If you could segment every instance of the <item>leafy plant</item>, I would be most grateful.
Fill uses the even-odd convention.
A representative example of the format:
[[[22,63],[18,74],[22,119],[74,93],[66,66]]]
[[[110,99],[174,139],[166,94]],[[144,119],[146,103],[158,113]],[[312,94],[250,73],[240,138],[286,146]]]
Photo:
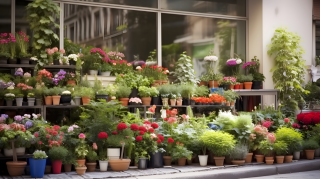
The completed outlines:
[[[104,62],[103,62],[101,66],[101,72],[105,72],[113,70],[112,69],[112,65],[108,63]]]
[[[53,93],[53,88],[45,88],[43,91],[44,96],[52,96],[54,92]]]
[[[302,134],[298,132],[291,128],[283,127],[276,130],[275,136],[277,140],[284,141],[288,146],[288,154],[292,154],[295,151],[299,150],[299,147],[302,143]]]
[[[242,74],[238,74],[240,75],[237,75],[237,82],[242,83],[247,82],[245,81],[244,80],[244,79],[246,75]]]
[[[144,86],[140,86],[138,89],[139,93],[139,96],[142,97],[151,97],[151,95],[152,89],[148,87]]]
[[[273,150],[273,146],[274,144],[270,142],[268,141],[270,140],[264,140],[260,142],[259,149],[262,154],[266,156],[270,156],[273,154],[271,153]]]
[[[205,81],[205,82],[209,81],[209,75],[207,74],[203,74],[205,75],[200,76],[199,80],[200,78],[200,81]]]
[[[63,90],[64,89],[57,87],[55,87],[51,89],[52,96],[54,96],[61,95],[61,94]]]
[[[175,81],[182,83],[186,83],[190,82],[194,84],[197,84],[199,80],[196,78],[191,59],[191,57],[186,55],[186,52],[183,52],[180,56],[180,57],[176,63],[175,67],[176,66],[174,74],[177,78],[177,80]]]
[[[88,161],[88,162],[92,163],[96,162],[97,159],[98,161],[98,156],[96,152],[92,150],[89,150],[89,151],[86,157]]]
[[[36,150],[33,154],[33,158],[36,159],[46,159],[48,157],[45,152],[40,150]]]
[[[116,94],[117,98],[128,98],[130,96],[131,92],[131,88],[127,86],[118,86],[118,91],[117,89]]]
[[[68,150],[65,148],[61,146],[57,147],[54,147],[50,148],[49,153],[48,151],[48,155],[52,162],[53,161],[58,160],[62,160],[63,162],[64,158],[68,155]]]
[[[196,89],[194,85],[195,84],[189,83],[185,83],[187,84],[182,84],[180,85],[181,91],[181,96],[184,98],[189,98],[193,97],[194,93],[195,95]]]
[[[198,97],[207,97],[209,94],[209,88],[206,86],[197,86],[193,88],[195,89],[194,94],[193,96]]]
[[[248,153],[248,146],[240,143],[238,143],[234,148],[234,149],[230,151],[230,158],[234,160],[244,160],[246,157]]]
[[[320,147],[317,141],[313,140],[314,139],[310,139],[303,142],[303,148],[306,150],[314,150],[320,148]]]
[[[235,132],[231,132],[235,137],[236,139],[242,143],[244,143],[248,142],[249,138],[250,135],[253,129],[252,119],[250,115],[240,115],[235,118],[234,124],[234,128],[232,130]]]
[[[275,141],[273,148],[274,146],[274,150],[277,156],[282,156],[286,155],[288,150],[288,146],[284,141],[276,140],[276,143]]]
[[[232,90],[228,90],[223,92],[223,96],[226,100],[228,102],[232,102],[236,100],[238,98],[239,98],[238,92],[237,94],[236,92]]]
[[[92,100],[95,96],[95,94],[93,89],[88,87],[80,87],[79,91],[80,91],[79,95],[81,96],[79,97],[90,97]]]
[[[182,158],[186,158],[190,160],[192,156],[192,151],[190,151],[185,147],[184,147],[182,143],[178,144],[173,148],[172,154],[171,157],[172,155],[172,160],[176,160]]]
[[[253,80],[253,75],[251,74],[247,75],[245,75],[241,77],[243,79],[240,79],[244,82],[252,82]]]
[[[253,81],[265,81],[265,76],[261,73],[256,72],[258,73],[253,73]]]
[[[76,160],[76,158],[73,152],[74,151],[68,151],[68,154],[67,155],[62,161],[63,164],[73,164],[73,165],[77,163]]]

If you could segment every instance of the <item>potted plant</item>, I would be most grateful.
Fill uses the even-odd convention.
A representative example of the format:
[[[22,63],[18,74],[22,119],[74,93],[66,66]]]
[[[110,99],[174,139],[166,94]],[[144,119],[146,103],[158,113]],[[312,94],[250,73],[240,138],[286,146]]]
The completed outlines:
[[[170,104],[171,106],[175,106],[176,104],[176,95],[174,94],[170,94]]]
[[[236,84],[236,78],[234,77],[223,77],[223,81],[222,79],[220,86],[225,90],[234,89],[234,85]]]
[[[53,89],[51,88],[52,89],[46,88],[45,88],[43,92],[43,93],[45,97],[45,104],[48,105],[52,105],[52,101]]]
[[[10,58],[9,48],[9,44],[10,40],[8,38],[8,33],[1,33],[0,40],[1,40],[0,47],[0,64],[7,64],[8,60],[9,56]]]
[[[72,97],[71,96],[71,92],[67,90],[63,91],[61,94],[60,103],[63,104],[70,104],[71,102]]]
[[[77,77],[78,76],[74,73],[70,72],[65,75],[65,76],[67,83],[68,84],[74,86],[76,85]]]
[[[77,86],[76,85],[72,94],[72,96],[74,100],[75,105],[81,105],[81,94],[80,87]]]
[[[102,100],[101,99],[106,101],[107,102],[109,98],[109,90],[106,88],[102,88],[98,90],[97,89],[96,96],[96,100],[100,100],[98,99]]]
[[[139,94],[140,98],[141,96],[142,104],[145,105],[150,105],[151,103],[151,94],[152,88],[156,88],[155,87],[151,87],[151,88],[145,86],[141,86],[138,88]]]
[[[34,93],[28,93],[27,97],[28,101],[28,106],[34,106],[35,102],[35,97]]]
[[[210,74],[208,78],[209,80],[209,88],[218,88],[220,84],[223,79],[223,78],[222,74],[211,74],[211,76]]]
[[[23,100],[24,95],[22,93],[18,93],[20,94],[17,94],[15,100],[16,98],[16,105],[18,106],[22,106]]]
[[[37,64],[38,58],[35,56],[34,56],[30,58],[30,64]]]
[[[182,146],[185,144],[177,142],[176,141],[176,146],[173,148],[172,153],[172,160],[178,160],[178,165],[181,166],[185,166],[187,158],[189,160],[191,160],[192,155],[192,151],[189,151],[186,147]]]
[[[172,138],[168,138],[167,141],[167,143],[165,144],[167,144],[165,153],[163,157],[165,167],[166,166],[170,166],[172,161],[172,152],[174,140]]]
[[[151,50],[148,57],[148,59],[147,59],[145,64],[148,66],[152,65],[156,65],[157,64],[157,60],[156,56],[157,52],[155,48],[152,52]]]
[[[107,171],[108,167],[108,156],[106,156],[110,154],[105,150],[107,147],[107,142],[108,134],[105,132],[100,132],[98,135],[98,141],[99,139],[98,145],[100,145],[99,148],[99,163],[100,171],[103,172]],[[94,149],[97,149],[97,144],[94,143],[93,146]]]
[[[110,76],[112,69],[112,65],[107,62],[103,62],[101,66],[101,75],[104,76]]]
[[[90,149],[86,157],[87,159],[86,165],[87,167],[87,172],[94,172],[96,168],[97,163],[95,162],[98,160],[98,156],[96,152],[91,149]]]
[[[118,86],[118,88],[116,92],[116,95],[119,100],[120,101],[121,101],[123,106],[127,106],[129,101],[129,98],[131,91],[130,87],[126,86]]]
[[[199,77],[201,78],[199,78],[200,80],[199,86],[208,86],[209,76],[206,74],[203,75]],[[211,86],[213,87],[213,80]]]
[[[250,75],[243,76],[242,79],[244,82],[244,89],[252,89],[252,82],[253,78],[252,74],[248,74]]]
[[[77,164],[75,154],[74,156],[74,152],[73,150],[71,151],[68,150],[68,152],[67,156],[63,159],[62,163],[64,168],[64,172],[71,172],[72,170],[72,165],[76,165]]]
[[[129,103],[131,105],[141,105],[142,103],[141,99],[136,97],[132,98],[130,98]]]
[[[237,82],[238,82],[240,86],[239,85],[239,89],[244,89],[244,81],[245,83],[244,79],[246,75],[240,74],[238,75],[237,76]]]
[[[17,52],[20,59],[20,64],[29,64],[29,59],[31,56],[31,55],[29,52],[28,54],[29,42],[28,36],[23,32],[21,31],[16,33],[16,40],[18,52]]]
[[[151,99],[151,104],[154,105],[160,105],[161,103],[160,104],[159,90],[158,92],[157,88],[154,87],[150,89],[152,90],[150,91],[152,100]]]
[[[169,105],[169,101],[168,103],[170,94],[161,94],[162,105],[164,106],[168,106]]]
[[[200,139],[204,144],[208,150],[214,153],[214,158],[216,166],[223,166],[224,161],[225,157],[235,146],[235,141],[233,135],[226,133],[222,131],[205,131],[200,137]]]
[[[62,162],[68,154],[68,150],[65,148],[61,146],[55,146],[51,148],[50,147],[48,154],[49,158],[51,159],[52,165],[52,173],[55,174],[60,174],[61,172]]]
[[[6,100],[6,105],[8,106],[12,106],[13,104],[13,100],[15,99],[15,95],[12,93],[7,93],[4,95],[4,99]]]
[[[253,78],[252,89],[262,89],[262,83],[265,79],[265,76],[261,73],[260,73],[256,72],[258,73],[253,73]]]
[[[83,166],[81,165],[85,165],[86,157],[86,156],[88,153],[89,152],[88,147],[86,144],[85,139],[86,136],[82,133],[80,133],[78,137],[80,140],[77,144],[76,148],[75,149],[75,153],[77,157],[77,164]]]
[[[315,150],[319,148],[319,146],[318,142],[312,139],[309,139],[303,142],[303,149],[304,149],[306,154],[306,158],[309,160],[313,160],[314,158],[314,156]]]
[[[89,101],[95,97],[94,90],[92,88],[88,87],[80,87],[80,96],[82,99],[82,100],[83,105],[87,105],[91,102]]]
[[[43,92],[43,88],[39,87],[41,88],[38,88],[34,89],[34,92],[36,100],[36,104],[37,106],[41,106],[42,104]]]
[[[287,144],[283,141],[281,141],[277,140],[274,144],[274,146],[273,147],[276,154],[276,160],[278,164],[280,164],[284,162],[284,156],[286,155],[288,148]]]
[[[84,165],[82,165],[76,164],[75,167],[75,169],[78,175],[84,175],[87,169],[88,168]]]
[[[180,93],[183,99],[183,105],[190,105],[192,100],[190,99],[192,98],[196,91],[195,85],[190,83],[186,84],[182,84],[179,86],[181,90],[180,89]],[[168,94],[172,93],[170,92],[170,90]]]
[[[197,84],[199,80],[197,78],[195,75],[195,71],[194,71],[192,62],[191,57],[186,54],[186,52],[182,52],[184,53],[180,54],[180,58],[178,60],[175,65],[176,69],[175,67],[174,75],[177,79],[176,78],[176,82],[184,83],[188,83]]]
[[[33,158],[30,158],[29,161],[30,165],[30,169],[31,177],[34,178],[43,178],[45,170],[46,162],[47,157],[48,157],[45,152],[40,150],[36,150],[33,154]]]
[[[68,57],[70,66],[71,65],[76,65],[76,63],[79,57],[77,54],[72,54],[68,55]]]
[[[274,163],[274,159],[272,151],[273,151],[273,142],[272,144],[269,140],[265,140],[261,142],[260,141],[259,149],[261,153],[265,156],[265,161],[267,165],[272,165]]]
[[[8,37],[9,51],[10,56],[9,60],[9,64],[17,64],[17,52],[16,43],[16,39],[14,35],[15,34],[10,34],[10,32]]]
[[[183,99],[182,98],[181,94],[179,93],[176,94],[177,98],[177,106],[182,106]]]
[[[232,164],[235,165],[243,165],[245,162],[246,156],[247,158],[248,150],[248,146],[246,145],[244,145],[240,143],[238,143],[233,150],[232,149],[230,153],[230,157],[232,160]]]
[[[207,154],[206,156],[206,149],[207,149],[205,145],[204,146],[204,142],[200,139],[199,141],[200,141],[199,145],[201,145],[202,150],[202,154],[204,155],[198,155],[199,159],[200,166],[207,166],[208,156]]]
[[[53,105],[58,105],[60,104],[60,100],[62,91],[62,89],[58,87],[54,87],[53,89],[52,87],[52,101]]]
[[[235,105],[235,101],[238,97],[239,98],[238,92],[237,94],[236,92],[232,90],[228,90],[223,92],[223,96],[227,102],[227,104],[225,105],[230,106],[230,105],[233,106]]]

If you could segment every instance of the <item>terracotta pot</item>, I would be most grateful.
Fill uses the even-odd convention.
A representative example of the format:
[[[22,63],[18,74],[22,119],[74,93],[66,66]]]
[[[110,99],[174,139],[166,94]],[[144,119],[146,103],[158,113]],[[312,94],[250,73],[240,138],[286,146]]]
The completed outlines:
[[[235,101],[233,101],[229,103],[231,104],[229,105],[234,106],[235,105]]]
[[[208,82],[209,88],[214,88],[214,81],[210,81]]]
[[[175,106],[176,104],[176,99],[170,99],[170,104],[171,106]]]
[[[253,153],[248,153],[246,159],[245,158],[245,163],[251,163],[252,161],[252,159]]]
[[[236,85],[229,85],[229,89],[231,90],[235,88],[233,87]]]
[[[163,156],[164,162],[165,167],[166,166],[170,166],[172,161],[172,157],[170,156]]]
[[[264,155],[255,155],[256,161],[259,163],[263,163],[264,161]]]
[[[200,81],[199,86],[208,86],[207,82],[205,81]]]
[[[52,96],[53,105],[59,105],[60,104],[60,100],[61,96]]]
[[[119,100],[122,104],[124,106],[128,106],[129,98],[119,98]]]
[[[244,88],[247,89],[252,89],[252,82],[244,82]]]
[[[284,156],[276,156],[276,160],[278,164],[282,164],[284,161]]]
[[[84,175],[87,169],[87,167],[85,166],[83,167],[75,167],[76,171],[78,175]]]
[[[218,81],[214,81],[214,88],[218,88],[219,86],[219,82]]]
[[[79,159],[77,160],[76,160],[79,166],[80,165],[82,166],[85,165],[86,160],[84,159]]]
[[[166,80],[162,80],[162,84],[167,84],[169,82]]]
[[[170,99],[166,98],[161,98],[162,100],[162,105],[164,106],[168,106],[168,100]]]
[[[142,97],[141,100],[143,105],[150,105],[151,103],[151,99],[153,98],[149,97]]]
[[[293,155],[286,155],[284,161],[286,163],[291,163],[293,158]]]
[[[27,162],[21,161],[14,162],[12,161],[8,161],[10,162],[6,162],[7,168],[8,171],[10,176],[18,176],[22,175],[27,164]]]
[[[186,162],[187,158],[181,158],[179,159],[178,160],[178,166],[185,166],[186,164]]]
[[[240,84],[236,84],[235,86],[234,84],[234,89],[240,89]]]
[[[178,100],[176,101],[177,105],[176,103],[177,106],[182,106],[182,100]]]
[[[83,105],[88,105],[90,103],[90,99],[92,98],[88,97],[82,97],[82,101]]]
[[[274,162],[274,157],[265,157],[265,161],[267,165],[272,165]]]
[[[108,161],[113,171],[124,171],[128,170],[131,160],[129,159],[111,159]]]
[[[243,165],[245,162],[245,160],[232,160],[232,164],[235,165]]]
[[[77,83],[73,80],[68,80],[67,83],[68,84],[75,86],[76,84]]]
[[[188,165],[192,165],[192,162],[193,156],[191,160],[187,159],[187,163]]]
[[[313,160],[314,158],[314,156],[315,150],[305,150],[307,160],[308,159],[309,160]]]
[[[226,102],[226,106],[230,106],[230,102]]]
[[[155,83],[151,84],[151,87],[156,87],[160,85],[159,83]]]
[[[87,168],[87,172],[93,172],[97,169],[96,168],[97,163],[96,162],[94,163],[86,163]]]
[[[48,105],[52,105],[52,96],[46,96],[45,99],[45,104]]]
[[[72,168],[72,164],[66,164],[62,165],[64,166],[64,172],[71,172]]]
[[[240,83],[240,88],[238,89],[244,89],[244,83]]]
[[[215,165],[218,166],[223,166],[225,157],[214,157]]]
[[[52,161],[52,173],[55,174],[60,174],[61,173],[62,161],[60,160],[54,160],[56,161]]]

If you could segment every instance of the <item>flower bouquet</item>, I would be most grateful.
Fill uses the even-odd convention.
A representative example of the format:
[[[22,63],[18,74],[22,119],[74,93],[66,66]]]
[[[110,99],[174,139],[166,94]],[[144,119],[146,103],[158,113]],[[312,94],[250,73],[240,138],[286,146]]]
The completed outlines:
[[[142,103],[141,99],[136,97],[132,98],[130,98],[129,103],[131,105],[141,105]]]

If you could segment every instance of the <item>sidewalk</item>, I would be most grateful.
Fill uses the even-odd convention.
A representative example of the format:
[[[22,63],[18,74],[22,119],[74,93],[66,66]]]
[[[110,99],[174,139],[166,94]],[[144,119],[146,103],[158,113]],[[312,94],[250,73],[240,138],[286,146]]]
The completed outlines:
[[[81,176],[76,174],[76,172],[71,172],[59,174],[49,174],[44,176],[45,179],[70,179],[68,178],[77,179],[94,179],[111,178],[115,179],[118,178],[141,179],[167,179],[171,178],[192,179],[196,178],[207,179],[218,178],[229,179],[233,179],[255,177],[274,175],[307,171],[316,170],[320,170],[320,159],[313,160],[301,160],[291,163],[270,165],[254,163],[243,166],[228,165],[220,167],[214,166],[210,166],[202,167],[197,164],[184,166],[175,166],[162,168],[158,168],[143,170],[136,169],[130,168],[129,170],[122,172],[115,172],[111,171],[103,172],[88,172],[84,175]],[[7,176],[0,176],[0,179],[11,179],[11,177]],[[30,176],[23,176],[19,177],[12,177],[15,178],[20,178],[18,179],[26,178],[30,179]]]

